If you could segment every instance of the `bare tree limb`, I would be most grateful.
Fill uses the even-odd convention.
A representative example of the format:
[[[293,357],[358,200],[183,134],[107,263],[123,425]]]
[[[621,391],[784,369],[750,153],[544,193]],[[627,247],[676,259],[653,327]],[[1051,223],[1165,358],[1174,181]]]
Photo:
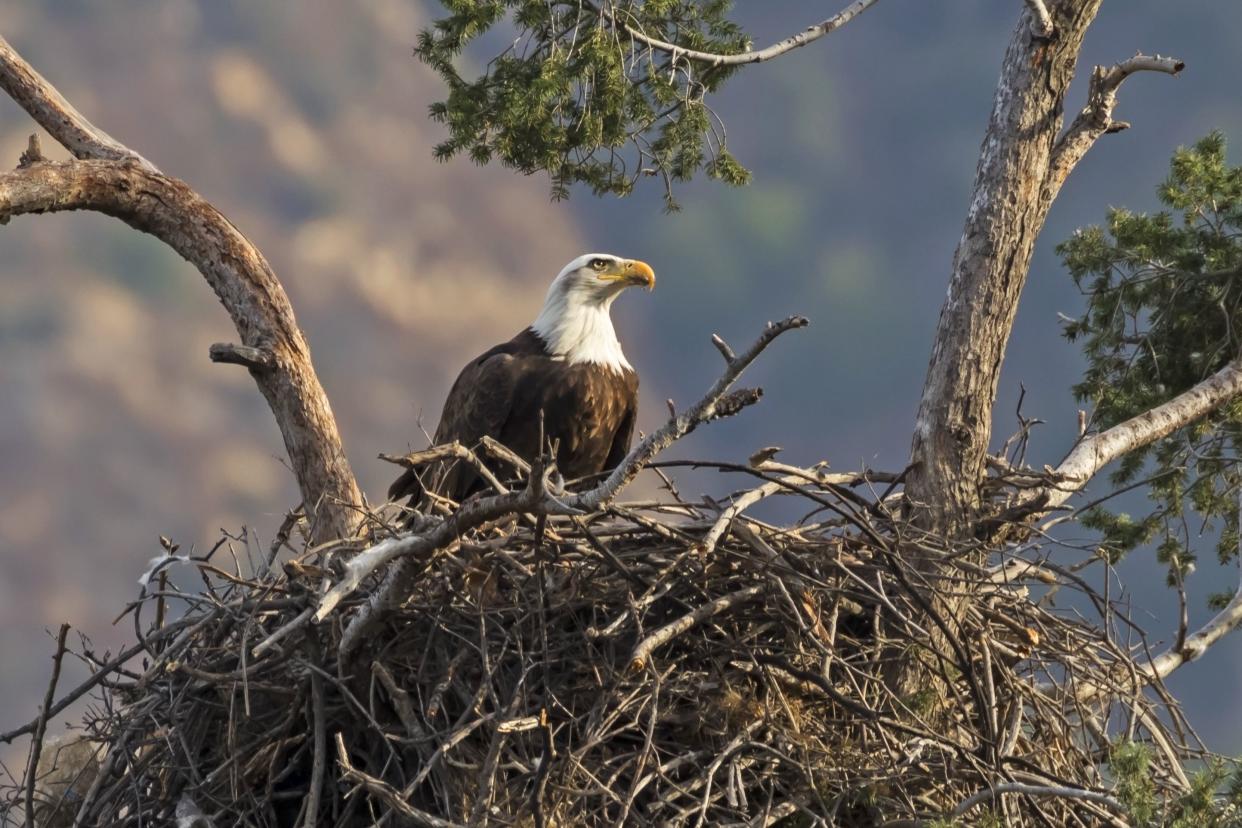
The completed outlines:
[[[998,798],[1002,795],[1013,793],[1037,797],[1052,797],[1076,799],[1105,806],[1114,812],[1124,816],[1130,814],[1124,805],[1115,798],[1105,793],[1063,786],[1038,785],[1016,782],[998,784],[986,789],[981,790],[968,798],[955,807],[952,813],[952,817],[961,817],[980,804]]]
[[[1112,115],[1117,102],[1117,92],[1123,82],[1132,74],[1142,71],[1162,72],[1176,77],[1185,67],[1184,61],[1173,58],[1138,54],[1111,67],[1096,66],[1093,70],[1086,105],[1067,129],[1058,139],[1054,148],[1047,184],[1054,197],[1072,170],[1102,135],[1128,128],[1129,124],[1113,120]]]
[[[1059,482],[1028,495],[1027,502],[1042,501],[1040,511],[1048,511],[1060,505],[1081,488],[1109,463],[1137,449],[1148,445],[1204,417],[1242,392],[1242,360],[1235,360],[1205,380],[1164,403],[1102,432],[1082,439],[1052,472]]]
[[[35,142],[27,151],[23,168],[0,175],[0,223],[15,215],[87,209],[110,215],[165,242],[202,273],[230,315],[242,340],[241,346],[219,346],[212,353],[219,360],[247,365],[267,401],[281,430],[315,540],[323,542],[349,536],[357,519],[352,508],[362,499],[344,451],[330,406],[313,368],[309,350],[282,285],[259,250],[214,207],[183,182],[164,175],[142,157],[95,128],[0,37],[0,86],[58,141],[82,160],[56,163],[44,162]]]
[[[767,61],[814,42],[840,28],[875,4],[879,0],[857,0],[832,17],[760,50],[728,55],[689,49],[647,35],[637,28],[619,19],[623,15],[611,9],[611,3],[606,1],[600,6],[596,7],[596,11],[627,35],[655,50],[669,54],[675,60],[687,60],[706,64],[711,67],[736,66]]]
[[[38,123],[78,159],[128,160],[138,164],[151,172],[158,172],[156,167],[140,155],[111,137],[94,125],[79,112],[44,78],[16,53],[9,43],[0,35],[0,87]]]

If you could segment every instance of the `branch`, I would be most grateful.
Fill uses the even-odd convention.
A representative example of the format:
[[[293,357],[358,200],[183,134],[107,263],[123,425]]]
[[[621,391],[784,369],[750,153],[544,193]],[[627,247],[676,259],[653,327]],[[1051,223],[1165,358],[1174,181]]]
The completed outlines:
[[[951,815],[956,818],[963,816],[979,804],[998,798],[1001,794],[1014,793],[1035,797],[1047,797],[1070,798],[1105,806],[1114,812],[1124,816],[1130,814],[1125,806],[1115,798],[1105,793],[1076,788],[1061,786],[1035,785],[1017,782],[1008,782],[995,785],[977,792],[955,807]]]
[[[357,784],[381,801],[390,809],[409,823],[420,828],[463,828],[463,826],[415,808],[408,803],[405,796],[386,782],[353,767],[349,759],[342,734],[338,731],[334,736],[337,752],[337,759],[344,780]]]
[[[232,318],[243,344],[213,346],[213,359],[247,365],[278,422],[317,543],[349,536],[355,520],[349,507],[362,499],[344,452],[329,402],[315,373],[308,348],[285,291],[262,254],[219,211],[184,183],[133,161],[89,160],[60,162],[40,162],[0,175],[0,221],[16,215],[90,209],[120,219],[135,229],[158,237],[200,270]],[[14,68],[0,63],[0,79]]]
[[[153,164],[95,126],[80,113],[43,77],[21,58],[6,40],[0,35],[0,87],[54,138],[79,159],[97,159],[127,161],[135,163],[151,172],[159,172]]]
[[[1053,471],[1056,483],[1034,491],[1023,500],[1027,503],[1043,500],[1038,512],[1046,512],[1062,504],[1078,491],[1105,466],[1124,455],[1148,445],[1209,414],[1242,392],[1242,360],[1235,360],[1205,380],[1158,406],[1104,431],[1081,440]]]
[[[255,370],[265,370],[271,367],[273,363],[273,356],[269,351],[259,348],[255,348],[228,343],[215,343],[209,347],[209,357],[211,361],[222,364],[236,364]]]
[[[762,585],[755,585],[735,591],[700,606],[691,612],[662,627],[644,639],[636,646],[631,655],[629,665],[632,672],[640,672],[645,669],[651,654],[654,650],[697,625],[703,621],[740,604],[746,603],[761,595],[766,587]]]
[[[1054,147],[1047,182],[1053,198],[1078,163],[1102,135],[1123,130],[1129,127],[1129,123],[1112,120],[1112,116],[1117,102],[1116,94],[1122,83],[1131,75],[1141,71],[1159,72],[1175,76],[1185,68],[1184,62],[1173,58],[1144,55],[1140,53],[1111,67],[1095,66],[1092,73],[1087,103],[1072,123],[1057,141]]]
[[[435,446],[428,449],[398,456],[384,453],[378,454],[378,459],[398,465],[411,470],[436,461],[451,459],[458,459],[468,463],[493,490],[501,494],[508,493],[508,489],[494,474],[475,452],[457,441]]]
[[[609,9],[607,0],[604,5],[596,8],[596,12],[637,41],[655,50],[670,54],[674,61],[681,59],[703,63],[712,67],[745,65],[767,61],[814,42],[840,28],[875,4],[879,0],[856,0],[836,15],[758,51],[751,51],[735,54],[720,54],[684,48],[675,44],[648,36],[638,29],[618,19],[619,15]]]
[[[26,776],[25,804],[27,825],[36,826],[35,811],[35,790],[39,772],[39,762],[46,731],[46,727],[55,698],[55,692],[60,676],[63,658],[66,651],[66,640],[69,630],[69,624],[62,623],[58,631],[56,651],[53,660],[53,669],[37,721],[36,729],[32,740]]]
[[[1139,672],[1151,681],[1165,678],[1181,666],[1197,659],[1222,638],[1242,625],[1242,586],[1241,584],[1227,606],[1196,632],[1187,638],[1180,647],[1171,647],[1139,668]]]
[[[366,604],[350,622],[341,639],[340,650],[343,659],[401,598],[408,595],[419,566],[470,529],[509,514],[524,512],[552,515],[576,515],[604,509],[629,482],[660,452],[707,421],[733,415],[759,399],[761,392],[757,389],[729,390],[744,371],[780,334],[809,325],[807,318],[794,316],[777,323],[770,323],[751,347],[728,362],[725,370],[700,401],[682,414],[674,414],[664,426],[640,442],[602,482],[586,492],[558,499],[549,494],[546,479],[552,469],[532,472],[523,491],[466,500],[456,512],[426,530],[386,539],[348,560],[344,577],[325,594],[315,615],[316,622],[322,622],[346,596],[351,595],[370,574],[394,560],[404,558],[399,566],[390,571]]]

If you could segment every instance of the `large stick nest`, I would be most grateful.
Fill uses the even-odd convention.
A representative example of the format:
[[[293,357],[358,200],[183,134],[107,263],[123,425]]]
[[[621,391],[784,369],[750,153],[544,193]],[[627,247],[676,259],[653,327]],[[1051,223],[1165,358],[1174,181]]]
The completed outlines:
[[[226,539],[207,556],[160,572],[131,611],[139,644],[111,661],[94,657],[93,704],[82,722],[92,758],[76,782],[50,782],[57,746],[44,744],[32,810],[43,824],[137,826],[182,819],[181,825],[878,825],[894,819],[978,818],[991,807],[1009,824],[1112,824],[1124,811],[1109,789],[1108,758],[1120,738],[1153,745],[1151,775],[1159,790],[1184,791],[1182,763],[1196,745],[1170,699],[1140,672],[1146,646],[1134,627],[1078,573],[1040,560],[1038,547],[1009,544],[1007,556],[945,545],[899,521],[882,475],[833,476],[763,460],[730,470],[753,482],[724,501],[685,502],[670,485],[665,498],[576,517],[511,516],[471,531],[420,561],[414,587],[344,659],[338,649],[348,621],[367,607],[389,568],[376,570],[320,624],[310,616],[356,551],[388,535],[392,514],[370,515],[371,539],[295,552],[285,529],[270,550],[247,536]],[[809,516],[789,526],[772,526],[742,510],[770,497],[790,502]],[[19,823],[27,805],[24,783],[11,791],[10,818]],[[949,575],[929,584],[919,573],[932,559]]]

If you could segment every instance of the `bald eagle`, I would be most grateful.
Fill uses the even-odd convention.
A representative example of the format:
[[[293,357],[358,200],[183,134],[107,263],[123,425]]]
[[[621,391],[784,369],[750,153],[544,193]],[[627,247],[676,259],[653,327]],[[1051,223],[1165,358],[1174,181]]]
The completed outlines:
[[[557,446],[556,467],[567,481],[614,469],[630,449],[636,415],[638,376],[624,355],[609,314],[612,303],[629,286],[655,287],[655,274],[648,264],[607,254],[585,254],[568,263],[550,284],[542,309],[530,325],[507,342],[495,346],[467,364],[456,379],[445,402],[434,440],[437,445],[456,441],[473,449],[484,436],[492,437],[529,462],[539,454],[540,412],[546,441]],[[390,486],[389,500],[408,497],[410,506],[418,506],[426,489],[458,503],[484,486],[475,468],[461,461],[441,461],[426,467],[409,469]]]

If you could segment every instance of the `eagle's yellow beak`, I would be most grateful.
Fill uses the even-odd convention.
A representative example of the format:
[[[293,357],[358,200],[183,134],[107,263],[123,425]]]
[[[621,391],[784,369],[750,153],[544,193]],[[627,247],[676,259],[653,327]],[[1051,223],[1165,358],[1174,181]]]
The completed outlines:
[[[601,278],[611,281],[623,281],[628,285],[644,286],[651,291],[655,285],[655,275],[653,269],[645,262],[638,260],[624,260],[617,263],[601,274]]]

